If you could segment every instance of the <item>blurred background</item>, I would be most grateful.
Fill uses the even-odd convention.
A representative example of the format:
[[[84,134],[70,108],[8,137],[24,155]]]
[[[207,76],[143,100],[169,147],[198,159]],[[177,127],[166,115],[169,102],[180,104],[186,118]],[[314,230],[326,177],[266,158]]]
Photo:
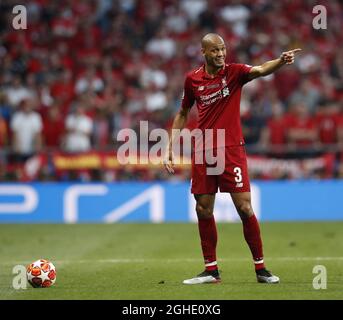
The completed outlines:
[[[212,0],[115,0],[89,0],[79,1],[43,0],[23,1],[28,13],[27,30],[16,30],[11,26],[14,15],[11,11],[18,1],[2,0],[0,7],[0,182],[100,182],[113,183],[127,181],[151,182],[172,180],[189,182],[190,166],[179,167],[174,176],[168,176],[163,167],[150,165],[121,166],[114,156],[119,145],[115,139],[120,129],[131,128],[139,132],[139,120],[149,120],[149,131],[158,128],[170,129],[174,115],[179,109],[185,73],[204,62],[200,50],[200,40],[207,32],[218,32],[225,39],[228,51],[227,61],[257,65],[279,56],[283,51],[295,48],[303,48],[294,65],[285,67],[274,74],[251,82],[244,87],[241,104],[241,117],[249,157],[250,177],[257,181],[322,180],[343,179],[343,48],[343,1],[320,1],[327,11],[327,29],[314,29],[312,23],[317,13],[312,12],[317,1],[307,0],[297,1],[246,0],[236,1]],[[189,128],[195,128],[197,113],[193,107],[188,124]]]

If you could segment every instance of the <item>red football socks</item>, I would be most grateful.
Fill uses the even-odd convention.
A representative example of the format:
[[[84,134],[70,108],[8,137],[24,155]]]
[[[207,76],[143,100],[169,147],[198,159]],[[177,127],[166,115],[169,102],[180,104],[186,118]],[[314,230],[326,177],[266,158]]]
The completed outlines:
[[[263,253],[262,242],[260,232],[259,224],[257,220],[255,215],[250,216],[252,217],[242,219],[244,237],[249,247],[252,254],[255,266],[255,270],[259,270],[265,268],[263,258]]]
[[[200,236],[203,255],[205,263],[205,267],[207,271],[217,270],[216,252],[217,238],[217,231],[214,216],[210,218],[206,219],[198,219],[198,227]]]
[[[198,220],[198,226],[201,242],[201,244],[206,270],[210,271],[218,269],[216,255],[217,235],[217,231],[214,216],[210,217],[212,218]],[[244,237],[249,247],[253,257],[255,268],[255,270],[259,270],[265,268],[263,257],[263,250],[261,237],[260,232],[259,224],[257,220],[255,215],[248,218],[242,219]]]

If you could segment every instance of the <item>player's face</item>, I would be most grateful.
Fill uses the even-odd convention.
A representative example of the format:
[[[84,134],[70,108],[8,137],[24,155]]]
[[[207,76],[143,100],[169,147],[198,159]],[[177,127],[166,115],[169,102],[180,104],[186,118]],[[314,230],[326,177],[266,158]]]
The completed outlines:
[[[226,48],[225,44],[221,41],[216,43],[211,44],[204,50],[204,54],[207,64],[215,67],[219,68],[223,67],[225,63],[226,53]]]

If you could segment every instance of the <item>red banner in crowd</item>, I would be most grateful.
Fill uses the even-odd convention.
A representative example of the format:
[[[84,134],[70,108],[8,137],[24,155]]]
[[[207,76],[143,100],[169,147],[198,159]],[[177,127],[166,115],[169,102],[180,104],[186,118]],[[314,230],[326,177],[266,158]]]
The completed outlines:
[[[156,159],[152,162],[146,157],[140,157],[140,159],[133,157],[124,165],[119,162],[116,156],[113,152],[93,152],[77,154],[71,154],[55,152],[49,155],[43,154],[38,155],[31,158],[26,162],[23,168],[25,180],[29,180],[37,178],[38,172],[49,163],[56,172],[75,170],[94,170],[98,169],[105,170],[115,170],[124,168],[128,166],[139,169],[161,168],[163,170],[161,162]],[[326,154],[321,156],[302,160],[296,159],[292,160],[286,159],[276,159],[263,156],[249,156],[248,161],[251,178],[260,179],[284,179],[316,178],[318,173],[318,178],[329,178],[333,177],[335,156],[334,154]],[[189,158],[181,165],[175,165],[180,169],[189,169],[190,165]]]
[[[331,178],[333,175],[335,158],[335,154],[326,154],[321,156],[302,160],[296,159],[280,159],[268,158],[264,156],[249,156],[248,159],[249,172],[255,177],[266,179],[276,179],[285,178],[289,179],[310,178]]]
[[[89,153],[74,154],[58,153],[54,153],[52,156],[52,162],[57,170],[75,170],[98,169],[117,169],[122,168],[125,166],[132,166],[140,168],[149,168],[163,165],[161,159],[157,158],[150,159],[146,156],[135,156],[126,158],[127,162],[126,164],[121,164],[114,152],[91,152]]]

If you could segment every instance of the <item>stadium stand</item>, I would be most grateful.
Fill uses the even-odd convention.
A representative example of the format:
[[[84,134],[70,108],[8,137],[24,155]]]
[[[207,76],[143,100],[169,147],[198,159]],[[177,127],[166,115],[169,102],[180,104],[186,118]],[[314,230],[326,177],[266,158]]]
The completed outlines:
[[[176,177],[169,177],[160,166],[120,166],[115,160],[115,152],[119,145],[115,138],[120,130],[130,128],[139,131],[139,120],[149,120],[149,129],[171,127],[171,122],[180,105],[184,76],[187,71],[202,63],[199,41],[206,32],[219,32],[227,41],[229,61],[255,65],[278,56],[284,50],[299,47],[303,50],[294,65],[282,69],[275,74],[245,85],[241,106],[242,123],[250,162],[251,177],[260,179],[343,178],[343,49],[337,45],[343,42],[343,3],[339,1],[322,1],[328,12],[327,30],[316,30],[312,26],[314,0],[279,1],[263,0],[226,1],[222,0],[182,0],[109,1],[35,0],[24,2],[28,12],[28,29],[16,31],[12,26],[14,1],[0,1],[0,180],[11,181],[53,180],[104,181],[171,179],[189,179],[189,169],[178,168]],[[194,107],[188,126],[193,129],[196,119],[196,111]]]

